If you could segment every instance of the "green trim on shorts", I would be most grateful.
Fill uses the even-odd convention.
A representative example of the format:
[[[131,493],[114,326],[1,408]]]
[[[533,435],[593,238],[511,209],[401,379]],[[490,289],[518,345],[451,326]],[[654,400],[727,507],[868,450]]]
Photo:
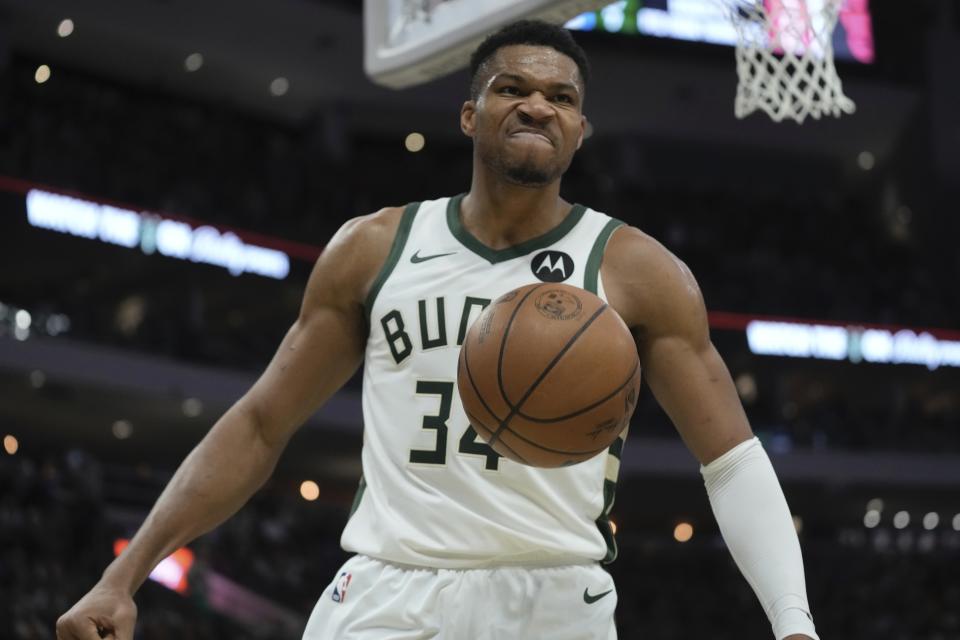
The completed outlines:
[[[400,259],[411,229],[414,217],[419,209],[421,202],[415,202],[407,205],[403,212],[389,253],[381,269],[373,283],[364,303],[368,324],[370,320],[376,297]]]
[[[598,294],[598,287],[599,271],[602,261],[605,249],[610,237],[615,230],[625,223],[612,217],[603,228],[598,235],[589,254],[585,269],[584,282],[584,289],[594,294]]]

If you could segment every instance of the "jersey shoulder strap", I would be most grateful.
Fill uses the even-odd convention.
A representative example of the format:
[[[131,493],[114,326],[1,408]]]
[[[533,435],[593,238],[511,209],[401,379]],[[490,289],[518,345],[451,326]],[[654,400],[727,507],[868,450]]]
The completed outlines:
[[[584,272],[584,289],[596,295],[599,295],[599,272],[605,250],[611,236],[616,229],[624,225],[625,223],[615,218],[604,215],[608,219],[597,235],[589,252]]]
[[[415,217],[420,207],[420,201],[406,205],[403,212],[389,253],[369,291],[364,304],[368,324],[376,298],[376,297],[399,260],[406,244]]]

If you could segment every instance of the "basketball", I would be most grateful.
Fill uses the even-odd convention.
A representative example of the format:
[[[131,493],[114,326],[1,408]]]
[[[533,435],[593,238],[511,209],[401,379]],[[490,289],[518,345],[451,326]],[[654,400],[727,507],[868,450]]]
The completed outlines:
[[[635,406],[640,382],[640,365],[633,337],[619,315],[606,303],[588,291],[566,284],[538,283],[516,288],[491,303],[467,332],[459,357],[458,382],[460,397],[472,427],[497,453],[511,460],[537,467],[562,467],[582,462],[607,449],[627,426]]]

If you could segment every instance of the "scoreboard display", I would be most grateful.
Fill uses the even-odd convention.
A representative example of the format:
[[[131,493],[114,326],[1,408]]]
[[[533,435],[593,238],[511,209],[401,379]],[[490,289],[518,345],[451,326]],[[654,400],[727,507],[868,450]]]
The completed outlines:
[[[736,5],[735,0],[623,0],[611,4],[599,11],[584,13],[565,24],[571,30],[594,31],[634,35],[640,35],[733,46],[737,41],[737,33],[722,5]],[[833,47],[835,59],[868,64],[874,62],[875,54],[872,22],[868,0],[844,0],[833,36]],[[816,20],[825,0],[806,0],[811,21]],[[796,4],[800,0],[764,0],[764,5],[769,13],[779,5]]]

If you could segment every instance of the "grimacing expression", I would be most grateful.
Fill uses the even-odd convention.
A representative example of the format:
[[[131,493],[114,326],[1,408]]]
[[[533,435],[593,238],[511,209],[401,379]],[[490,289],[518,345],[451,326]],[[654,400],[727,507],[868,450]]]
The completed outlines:
[[[510,45],[499,49],[480,68],[481,89],[475,99],[465,102],[461,112],[461,126],[465,134],[473,138],[476,152],[481,162],[511,183],[529,187],[545,186],[559,179],[569,166],[576,151],[582,143],[585,121],[582,111],[584,93],[582,80],[577,65],[572,59],[550,47],[531,45]]]

